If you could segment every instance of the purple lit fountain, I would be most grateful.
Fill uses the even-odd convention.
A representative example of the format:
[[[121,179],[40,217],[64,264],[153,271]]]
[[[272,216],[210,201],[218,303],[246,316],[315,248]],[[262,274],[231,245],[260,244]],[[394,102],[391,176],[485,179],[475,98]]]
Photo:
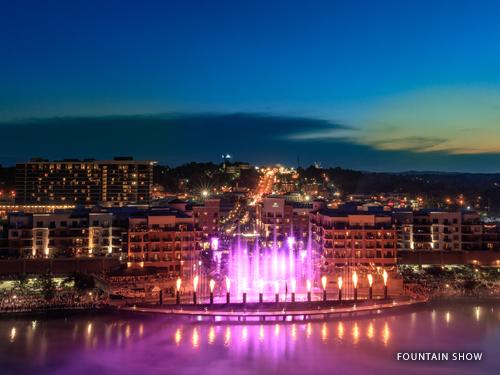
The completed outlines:
[[[238,235],[234,245],[229,252],[227,273],[234,286],[232,292],[236,300],[241,300],[243,292],[243,284],[247,284],[246,290],[248,302],[257,302],[259,298],[259,293],[263,293],[265,302],[273,302],[278,290],[281,302],[286,299],[291,300],[292,287],[296,287],[297,301],[305,299],[307,280],[314,280],[312,251],[310,238],[305,244],[300,241],[296,241],[294,237],[288,237],[286,241],[276,241],[260,244],[259,240],[255,240],[253,244],[241,239],[242,236]]]

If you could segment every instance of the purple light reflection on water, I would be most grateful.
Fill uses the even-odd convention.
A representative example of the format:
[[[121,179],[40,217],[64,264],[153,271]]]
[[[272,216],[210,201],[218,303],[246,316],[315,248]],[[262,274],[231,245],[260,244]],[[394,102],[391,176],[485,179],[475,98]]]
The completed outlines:
[[[3,338],[0,360],[3,374],[22,374],[26,373],[47,374],[165,374],[188,375],[202,373],[206,375],[231,373],[236,374],[314,374],[415,373],[424,371],[435,374],[493,374],[500,364],[497,353],[500,342],[500,306],[483,304],[478,309],[475,305],[439,307],[400,314],[350,320],[278,322],[270,322],[263,324],[208,323],[185,320],[176,320],[160,316],[106,314],[98,316],[79,316],[33,320],[17,319],[0,321],[0,334]],[[404,363],[395,361],[395,352],[404,351],[483,351],[485,359],[479,363]]]

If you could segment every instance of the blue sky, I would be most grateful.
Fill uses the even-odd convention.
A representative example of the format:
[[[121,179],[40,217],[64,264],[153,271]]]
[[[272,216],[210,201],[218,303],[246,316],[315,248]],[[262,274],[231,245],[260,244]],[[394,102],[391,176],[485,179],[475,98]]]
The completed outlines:
[[[122,0],[101,2],[20,1],[4,3],[0,17],[0,132],[13,136],[0,138],[0,163],[9,164],[37,155],[51,157],[109,157],[128,149],[137,158],[153,156],[163,163],[172,164],[194,159],[217,160],[221,152],[231,152],[238,158],[261,163],[272,162],[296,163],[299,148],[302,160],[330,165],[377,170],[437,169],[442,170],[498,171],[500,147],[500,4],[493,1],[414,1],[293,2],[289,1],[149,1],[135,2]],[[187,140],[184,148],[167,150],[161,145],[133,145],[134,137],[121,137],[118,145],[115,131],[101,130],[99,147],[68,149],[62,145],[75,143],[74,134],[88,131],[108,118],[126,120],[128,134],[160,125],[160,132]],[[249,153],[239,143],[240,138],[272,123],[275,127],[266,132],[267,142],[257,142]],[[28,143],[15,132],[30,126],[39,135]],[[207,132],[206,142],[189,141],[190,132]],[[225,131],[214,129],[214,117],[223,119]],[[49,138],[52,129],[60,127],[57,145]],[[327,124],[318,128],[317,121]],[[187,122],[196,128],[183,126]]]

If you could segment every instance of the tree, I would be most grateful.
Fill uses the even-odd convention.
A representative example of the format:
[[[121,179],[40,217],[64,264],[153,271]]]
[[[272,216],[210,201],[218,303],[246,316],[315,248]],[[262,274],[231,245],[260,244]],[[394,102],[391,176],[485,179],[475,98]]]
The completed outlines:
[[[56,285],[51,274],[50,273],[46,273],[39,276],[35,281],[35,285],[36,289],[40,291],[44,298],[48,301],[52,300],[55,296],[56,292]]]
[[[29,287],[29,281],[26,275],[27,274],[19,274],[14,282],[14,289],[18,294],[23,295],[28,294],[30,288]]]
[[[79,294],[86,292],[95,288],[95,281],[92,275],[77,272],[72,274],[63,281],[63,284],[68,284],[72,282],[73,283],[73,287]]]

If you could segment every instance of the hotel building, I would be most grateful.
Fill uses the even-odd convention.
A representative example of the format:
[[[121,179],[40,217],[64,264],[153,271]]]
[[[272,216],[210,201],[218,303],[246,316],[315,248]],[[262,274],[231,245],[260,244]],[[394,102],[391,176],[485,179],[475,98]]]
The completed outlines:
[[[81,204],[88,205],[101,204],[113,206],[119,206],[131,203],[148,203],[150,199],[153,176],[153,161],[135,161],[131,158],[123,157],[108,161],[98,161],[94,159],[51,161],[33,159],[31,162],[16,164],[16,204]]]
[[[317,210],[324,206],[324,201],[314,201],[310,203],[304,203],[291,201],[281,196],[270,196],[262,199],[262,201],[256,204],[256,227],[263,241],[285,241],[288,236],[294,236],[296,240],[304,242],[308,239],[309,227],[309,214],[313,211]]]

